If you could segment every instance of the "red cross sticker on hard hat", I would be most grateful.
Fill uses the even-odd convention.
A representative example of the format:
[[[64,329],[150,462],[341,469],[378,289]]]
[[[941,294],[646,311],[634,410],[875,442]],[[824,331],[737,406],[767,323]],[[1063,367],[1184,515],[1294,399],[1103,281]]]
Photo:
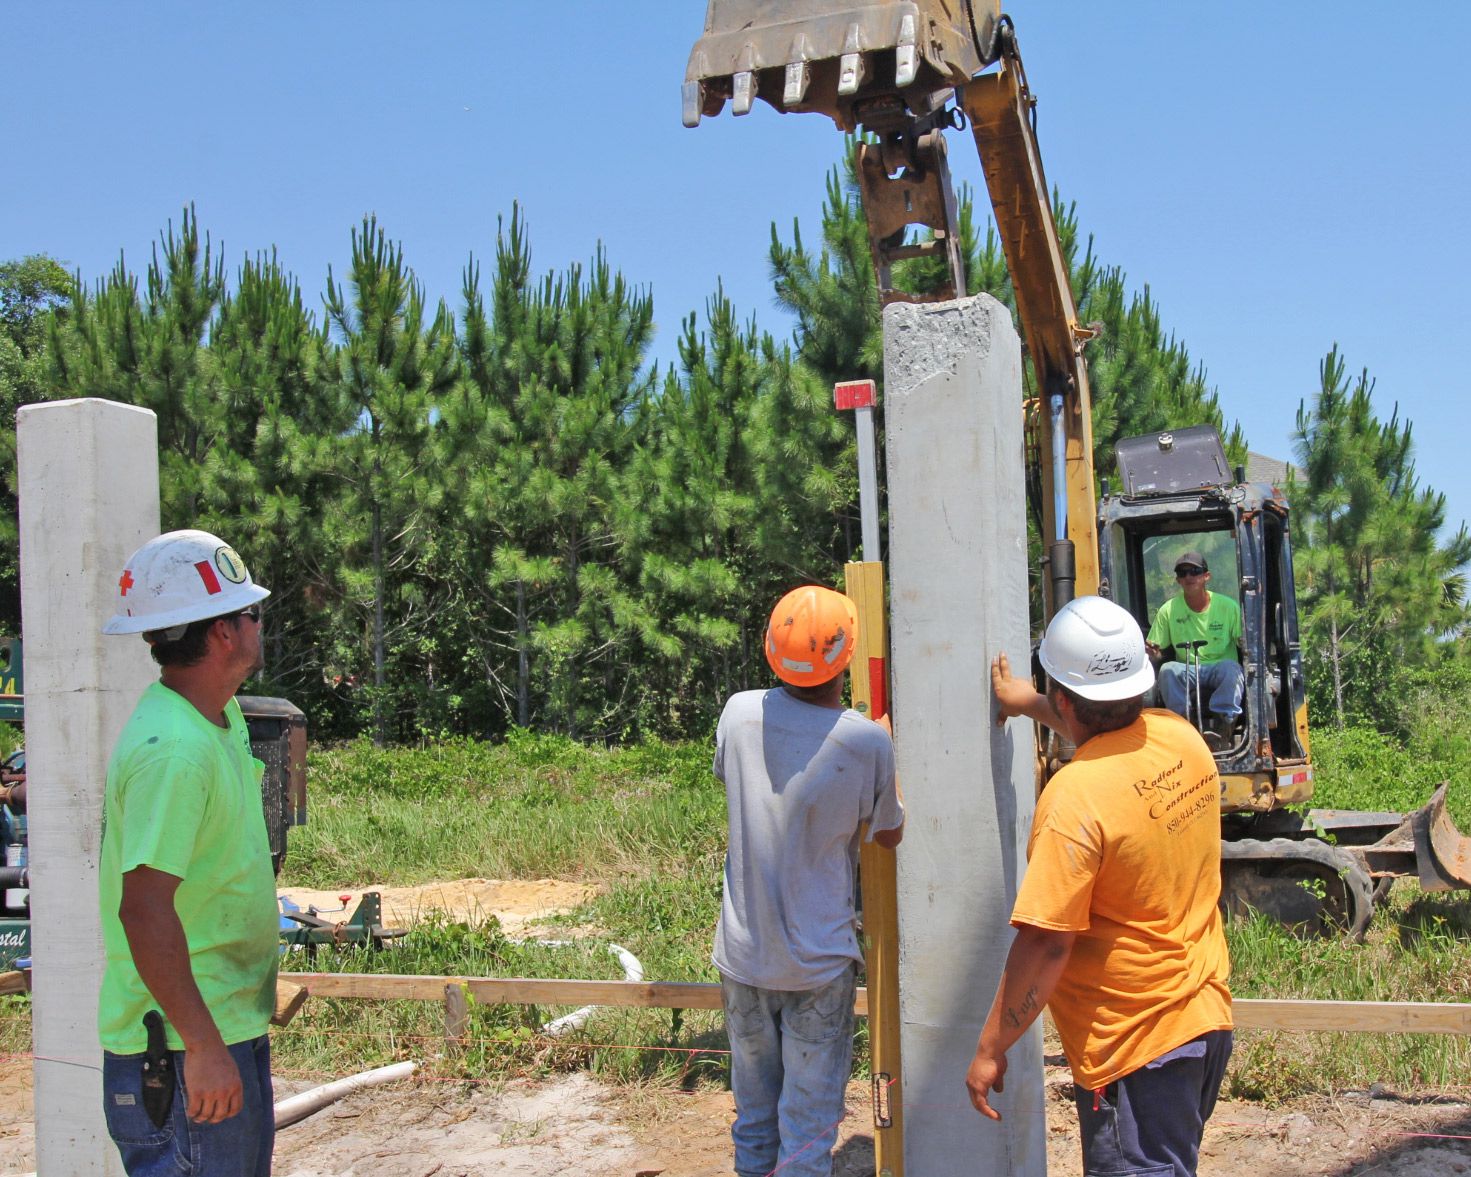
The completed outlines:
[[[125,569],[119,581],[120,595],[126,597],[130,588],[136,583],[129,569]]]

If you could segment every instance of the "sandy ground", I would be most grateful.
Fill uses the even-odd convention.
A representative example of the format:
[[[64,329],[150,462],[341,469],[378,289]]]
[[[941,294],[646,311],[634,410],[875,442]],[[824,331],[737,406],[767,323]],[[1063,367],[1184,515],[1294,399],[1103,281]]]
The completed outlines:
[[[662,1093],[612,1091],[581,1074],[538,1083],[515,1083],[499,1091],[417,1091],[374,1100],[365,1095],[281,1133],[275,1170],[282,1177],[491,1177],[494,1173],[527,1177],[726,1177],[731,1173],[728,1128],[733,1112],[728,1092]],[[1294,1177],[1394,1175],[1401,1177],[1471,1177],[1471,1109],[1464,1105],[1407,1105],[1394,1100],[1313,1100],[1270,1111],[1251,1104],[1223,1103],[1207,1130],[1200,1177]],[[1057,1069],[1048,1075],[1048,1172],[1054,1177],[1079,1177],[1081,1170],[1075,1121],[1065,1073]],[[874,1172],[867,1086],[855,1083],[849,1089],[849,1111],[835,1151],[834,1177],[868,1177]],[[1461,1141],[1410,1135],[1415,1132],[1463,1136]],[[954,1170],[955,1177],[974,1171],[964,1164]],[[975,1114],[957,1104],[956,1115]]]
[[[409,927],[432,911],[442,911],[454,921],[478,921],[494,914],[509,937],[524,934],[528,924],[565,914],[598,894],[598,886],[551,879],[529,880],[497,880],[473,878],[402,887],[380,886],[333,891],[292,888],[278,891],[305,912],[309,906],[317,907],[323,919],[337,923],[351,915],[365,890],[377,891],[381,897],[385,927]],[[347,910],[342,912],[342,895],[347,895]]]
[[[584,1073],[500,1086],[412,1081],[357,1094],[278,1134],[275,1165],[277,1177],[715,1177],[731,1174],[728,1128],[732,1114],[730,1095],[722,1091],[677,1092],[605,1087]],[[1253,1104],[1224,1103],[1207,1128],[1200,1177],[1471,1177],[1471,1108],[1464,1104],[1407,1102],[1385,1098],[1341,1096],[1268,1109]],[[16,1058],[0,1064],[0,1175],[31,1173],[34,1167],[30,1063]],[[1077,1131],[1063,1070],[1049,1067],[1047,1113],[1048,1172],[1054,1177],[1079,1177]],[[866,1177],[874,1172],[867,1085],[855,1083],[849,1089],[849,1115],[840,1132],[835,1177]],[[956,1115],[973,1114],[957,1103]]]

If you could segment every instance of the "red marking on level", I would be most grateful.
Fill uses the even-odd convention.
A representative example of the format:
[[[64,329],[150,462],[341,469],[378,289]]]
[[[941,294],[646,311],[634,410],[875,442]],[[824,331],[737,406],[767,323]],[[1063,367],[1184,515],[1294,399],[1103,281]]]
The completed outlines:
[[[868,661],[868,669],[870,696],[870,718],[877,720],[887,713],[886,682],[886,671],[884,658],[870,657]]]
[[[221,585],[213,567],[208,561],[201,561],[194,565],[204,584],[209,595],[215,595],[222,591]]]
[[[129,589],[136,583],[129,570],[125,569],[119,581],[120,595],[124,597],[128,594]]]
[[[876,382],[870,379],[837,383],[834,387],[834,395],[835,407],[839,410],[849,410],[861,408],[873,408],[876,400]]]

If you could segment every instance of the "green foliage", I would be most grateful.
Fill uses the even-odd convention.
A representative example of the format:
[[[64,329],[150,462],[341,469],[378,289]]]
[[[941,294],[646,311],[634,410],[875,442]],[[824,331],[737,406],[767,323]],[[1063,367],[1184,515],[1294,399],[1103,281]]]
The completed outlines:
[[[290,697],[307,711],[313,734],[410,741],[535,729],[602,743],[706,736],[731,692],[770,683],[760,640],[769,605],[797,582],[832,583],[859,548],[854,424],[830,404],[835,379],[882,375],[879,304],[850,150],[830,175],[819,230],[772,236],[770,258],[776,297],[797,319],[791,340],[776,340],[716,289],[702,312],[681,319],[677,361],[664,371],[647,362],[655,322],[653,294],[630,284],[600,249],[587,264],[536,272],[521,209],[502,222],[487,270],[468,259],[458,309],[429,305],[400,245],[370,216],[352,232],[349,264],[328,274],[319,312],[273,253],[247,257],[231,274],[190,208],[162,234],[141,276],[121,258],[108,276],[86,285],[43,256],[0,265],[0,394],[27,399],[98,396],[146,406],[159,416],[163,526],[202,526],[230,538],[273,594],[265,621],[266,668],[253,690]],[[1324,368],[1324,394],[1302,421],[1306,477],[1297,547],[1308,673],[1315,708],[1406,738],[1410,725],[1381,706],[1407,696],[1410,670],[1457,664],[1468,638],[1463,569],[1471,538],[1435,541],[1444,501],[1415,484],[1407,427],[1373,418],[1366,379],[1350,388],[1338,360]],[[1233,461],[1245,443],[1148,291],[1096,257],[1075,209],[1054,196],[1054,214],[1081,319],[1103,326],[1089,349],[1097,470],[1106,471],[1118,436],[1207,421],[1224,429]],[[1015,302],[994,224],[980,231],[972,192],[962,191],[958,218],[970,289]],[[0,526],[0,628],[19,626],[14,509]],[[942,279],[933,258],[898,263],[896,284],[920,293]],[[13,433],[0,422],[0,464],[13,465]]]
[[[1471,902],[1463,895],[1426,895],[1405,881],[1394,890],[1388,906],[1378,911],[1364,944],[1329,939],[1304,942],[1282,926],[1260,916],[1226,925],[1232,963],[1231,987],[1234,996],[1369,1001],[1465,1002],[1471,994]],[[1401,1090],[1446,1088],[1462,1083],[1471,1059],[1471,1046],[1456,1036],[1375,1034],[1357,1035],[1240,1031],[1224,1090],[1231,1097],[1277,1102],[1307,1093],[1366,1088],[1375,1083]]]
[[[1316,714],[1331,716],[1337,726],[1367,722],[1393,731],[1397,717],[1385,714],[1385,701],[1401,697],[1408,686],[1407,672],[1431,667],[1455,652],[1454,640],[1464,634],[1469,619],[1464,566],[1471,560],[1471,535],[1464,526],[1448,539],[1441,535],[1446,520],[1444,495],[1420,486],[1414,466],[1411,424],[1400,421],[1397,405],[1386,422],[1376,415],[1372,401],[1374,385],[1366,370],[1351,380],[1336,345],[1320,365],[1320,387],[1311,404],[1300,403],[1295,435],[1301,478],[1288,480],[1297,523],[1294,555],[1310,701]]]
[[[311,752],[312,824],[295,832],[282,884],[340,888],[476,875],[574,878],[599,885],[601,892],[572,914],[510,940],[493,921],[432,920],[392,949],[319,952],[312,967],[328,971],[414,973],[430,975],[616,978],[620,972],[607,943],[621,943],[640,959],[649,978],[670,981],[714,981],[708,948],[718,913],[725,830],[723,792],[709,770],[709,744],[644,743],[613,751],[591,749],[563,737],[519,731],[501,746],[460,739],[425,748],[376,748],[366,740]],[[1228,924],[1233,992],[1240,997],[1415,1001],[1471,1001],[1471,901],[1463,894],[1423,894],[1410,882],[1400,882],[1361,946],[1335,940],[1302,940],[1260,917]],[[725,1048],[718,1014],[688,1011],[675,1023],[668,1011],[605,1009],[572,1038],[552,1045],[536,1028],[568,1007],[474,1006],[468,1044],[435,1060],[436,1073],[484,1078],[584,1066],[614,1078],[685,1083],[722,1075],[721,1055],[677,1053]],[[1405,1091],[1461,1084],[1471,1061],[1471,1046],[1454,1036],[1274,1034],[1242,1030],[1227,1082],[1229,1095],[1270,1101],[1379,1083]],[[443,1017],[439,1004],[314,1000],[273,1043],[282,1066],[346,1072],[403,1057],[442,1053]],[[1366,773],[1353,773],[1365,790],[1333,798],[1353,808],[1371,808],[1394,798]],[[1367,733],[1359,763],[1377,766],[1385,783],[1404,761],[1385,757],[1381,737]],[[565,945],[539,945],[541,937],[572,941]]]
[[[49,323],[66,317],[72,286],[71,278],[57,261],[41,253],[0,264],[0,501],[0,607],[0,633],[20,633],[17,505],[15,481],[15,414],[21,405],[51,399],[46,382],[46,337]]]
[[[390,949],[320,950],[310,964],[298,951],[286,969],[443,975],[617,978],[623,974],[607,945],[619,943],[639,958],[649,978],[714,981],[708,946],[719,907],[719,883],[724,844],[724,792],[711,773],[708,745],[647,743],[614,750],[593,749],[564,737],[518,730],[502,745],[454,739],[421,748],[380,748],[367,741],[310,750],[311,821],[293,832],[281,886],[352,887],[464,877],[581,879],[599,885],[600,893],[573,914],[512,941],[492,918],[468,922],[434,918]],[[630,1079],[659,1075],[688,1082],[702,1074],[723,1074],[720,1054],[643,1053],[626,1047],[639,1044],[721,1048],[718,1014],[687,1011],[675,1035],[668,1010],[608,1010],[565,1046],[551,1045],[534,1030],[570,1007],[473,1006],[466,1049],[435,1064],[441,1073],[483,1077],[575,1066]],[[272,1045],[283,1066],[345,1071],[441,1048],[443,1011],[436,1003],[372,1003],[313,1000]],[[578,1042],[612,1044],[593,1050]]]

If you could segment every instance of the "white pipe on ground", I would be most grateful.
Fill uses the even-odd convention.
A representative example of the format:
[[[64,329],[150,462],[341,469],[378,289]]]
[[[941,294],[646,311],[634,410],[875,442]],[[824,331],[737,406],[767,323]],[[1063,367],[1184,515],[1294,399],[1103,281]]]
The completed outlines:
[[[297,1123],[325,1107],[359,1090],[410,1077],[419,1068],[417,1063],[408,1061],[377,1068],[329,1083],[277,1102],[274,1106],[275,1127],[279,1129]]]
[[[562,1036],[582,1028],[599,1007],[595,1005],[588,1005],[560,1018],[547,1023],[539,1028],[539,1032],[554,1037]],[[617,944],[609,944],[609,952],[618,958],[624,969],[624,980],[632,982],[644,981],[644,972],[640,961],[629,951]]]

